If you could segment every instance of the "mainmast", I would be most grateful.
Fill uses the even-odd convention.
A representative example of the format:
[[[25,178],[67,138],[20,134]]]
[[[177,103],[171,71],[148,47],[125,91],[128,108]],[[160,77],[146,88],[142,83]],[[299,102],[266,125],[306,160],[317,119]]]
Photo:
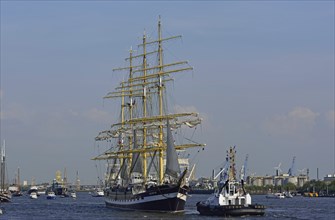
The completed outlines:
[[[159,15],[158,28],[158,52],[159,70],[158,79],[159,83],[158,87],[159,101],[159,115],[163,117],[163,89],[162,78],[161,73],[163,73],[163,58],[162,41],[161,24],[161,20]],[[159,150],[159,183],[163,183],[163,168],[164,170],[163,163],[163,124],[161,120],[161,124],[159,127],[159,145],[162,149]]]

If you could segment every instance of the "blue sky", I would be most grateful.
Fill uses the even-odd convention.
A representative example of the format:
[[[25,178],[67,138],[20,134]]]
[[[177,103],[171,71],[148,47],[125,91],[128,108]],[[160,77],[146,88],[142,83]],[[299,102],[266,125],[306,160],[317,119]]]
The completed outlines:
[[[135,46],[140,40],[144,30],[154,37],[159,14],[162,18],[164,36],[183,34],[183,40],[169,43],[169,52],[172,56],[188,60],[194,71],[177,77],[175,84],[175,107],[199,111],[204,120],[198,140],[207,143],[207,147],[198,158],[197,176],[209,176],[212,169],[222,163],[227,147],[237,145],[239,165],[243,162],[245,155],[249,154],[248,172],[258,175],[274,174],[274,167],[281,162],[283,171],[289,170],[294,155],[297,169],[309,168],[311,177],[316,179],[316,167],[320,177],[333,173],[335,168],[334,125],[334,1],[189,1],[156,2],[148,1],[46,1],[1,1],[1,140],[6,139],[9,178],[14,178],[17,167],[21,167],[21,178],[30,182],[33,177],[38,182],[47,182],[54,178],[56,171],[67,168],[68,178],[73,182],[77,169],[83,184],[95,182],[97,176],[96,163],[90,160],[99,150],[95,147],[94,138],[100,129],[107,128],[116,112],[107,101],[103,102],[102,97],[114,87],[121,77],[111,69],[123,65],[130,46]]]

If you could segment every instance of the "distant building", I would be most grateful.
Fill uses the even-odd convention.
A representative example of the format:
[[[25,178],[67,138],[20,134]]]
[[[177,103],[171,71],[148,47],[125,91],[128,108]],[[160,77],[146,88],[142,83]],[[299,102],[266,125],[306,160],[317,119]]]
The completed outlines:
[[[301,187],[308,181],[308,176],[306,175],[292,176],[287,175],[289,174],[281,174],[283,175],[275,176],[248,176],[247,179],[247,184],[251,185],[252,186],[282,186],[288,183],[292,183],[296,186]],[[335,180],[335,176],[333,176],[328,178],[332,179],[333,177]]]
[[[253,186],[263,186],[263,177],[259,176],[252,176],[254,177],[249,177],[249,184]]]
[[[271,176],[265,176],[263,179],[263,185],[266,186],[273,186],[274,184],[273,177]]]
[[[277,186],[283,186],[284,184],[285,177],[283,176],[275,176],[274,179],[274,185]]]
[[[290,183],[294,184],[296,187],[298,183],[298,177],[294,176],[290,176],[284,179],[286,180],[284,182],[285,184]]]
[[[297,185],[298,187],[302,187],[305,183],[309,181],[309,179],[307,175],[301,175],[297,177]]]

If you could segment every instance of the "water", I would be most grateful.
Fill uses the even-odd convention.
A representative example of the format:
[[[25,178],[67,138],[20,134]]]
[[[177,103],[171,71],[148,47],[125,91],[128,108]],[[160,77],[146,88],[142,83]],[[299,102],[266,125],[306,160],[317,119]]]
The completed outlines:
[[[132,211],[116,211],[105,207],[104,198],[100,197],[93,197],[86,192],[77,193],[77,199],[67,198],[58,198],[54,200],[47,200],[45,196],[41,196],[35,200],[31,199],[26,195],[19,197],[13,197],[11,203],[1,203],[0,206],[3,211],[3,215],[0,215],[0,219],[12,220],[21,219],[27,220],[64,219],[74,220],[85,219],[131,219],[135,218],[146,219],[216,219],[223,219],[218,217],[208,217],[200,216],[196,210],[196,202],[207,199],[208,195],[191,195],[187,201],[184,213],[171,214],[165,213],[155,213]],[[262,195],[252,196],[254,203],[263,204],[267,206],[265,217],[242,217],[242,219],[331,219],[335,219],[335,198],[315,198],[295,197],[291,199],[267,199]],[[235,218],[226,218],[230,220]]]

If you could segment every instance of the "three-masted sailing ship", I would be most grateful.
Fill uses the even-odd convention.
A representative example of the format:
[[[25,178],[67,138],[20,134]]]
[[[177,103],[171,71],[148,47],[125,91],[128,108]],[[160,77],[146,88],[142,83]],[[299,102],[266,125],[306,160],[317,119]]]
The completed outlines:
[[[187,197],[187,193],[189,189],[187,180],[190,175],[187,168],[187,159],[181,157],[182,153],[193,147],[203,148],[206,144],[200,144],[194,141],[187,141],[177,144],[173,138],[172,129],[174,134],[183,129],[195,129],[202,122],[197,112],[170,113],[167,93],[171,86],[172,74],[193,70],[186,61],[164,63],[163,51],[166,41],[182,37],[174,36],[163,38],[160,18],[158,24],[158,39],[148,40],[147,34],[143,35],[142,41],[138,46],[137,54],[131,49],[129,55],[126,59],[127,63],[125,67],[114,69],[114,71],[126,72],[126,77],[113,92],[108,93],[104,98],[119,100],[120,107],[120,119],[107,130],[101,131],[95,139],[97,141],[105,141],[110,144],[109,149],[92,160],[107,160],[108,164],[107,173],[105,179],[105,202],[107,207],[119,209],[171,212],[183,211]]]

